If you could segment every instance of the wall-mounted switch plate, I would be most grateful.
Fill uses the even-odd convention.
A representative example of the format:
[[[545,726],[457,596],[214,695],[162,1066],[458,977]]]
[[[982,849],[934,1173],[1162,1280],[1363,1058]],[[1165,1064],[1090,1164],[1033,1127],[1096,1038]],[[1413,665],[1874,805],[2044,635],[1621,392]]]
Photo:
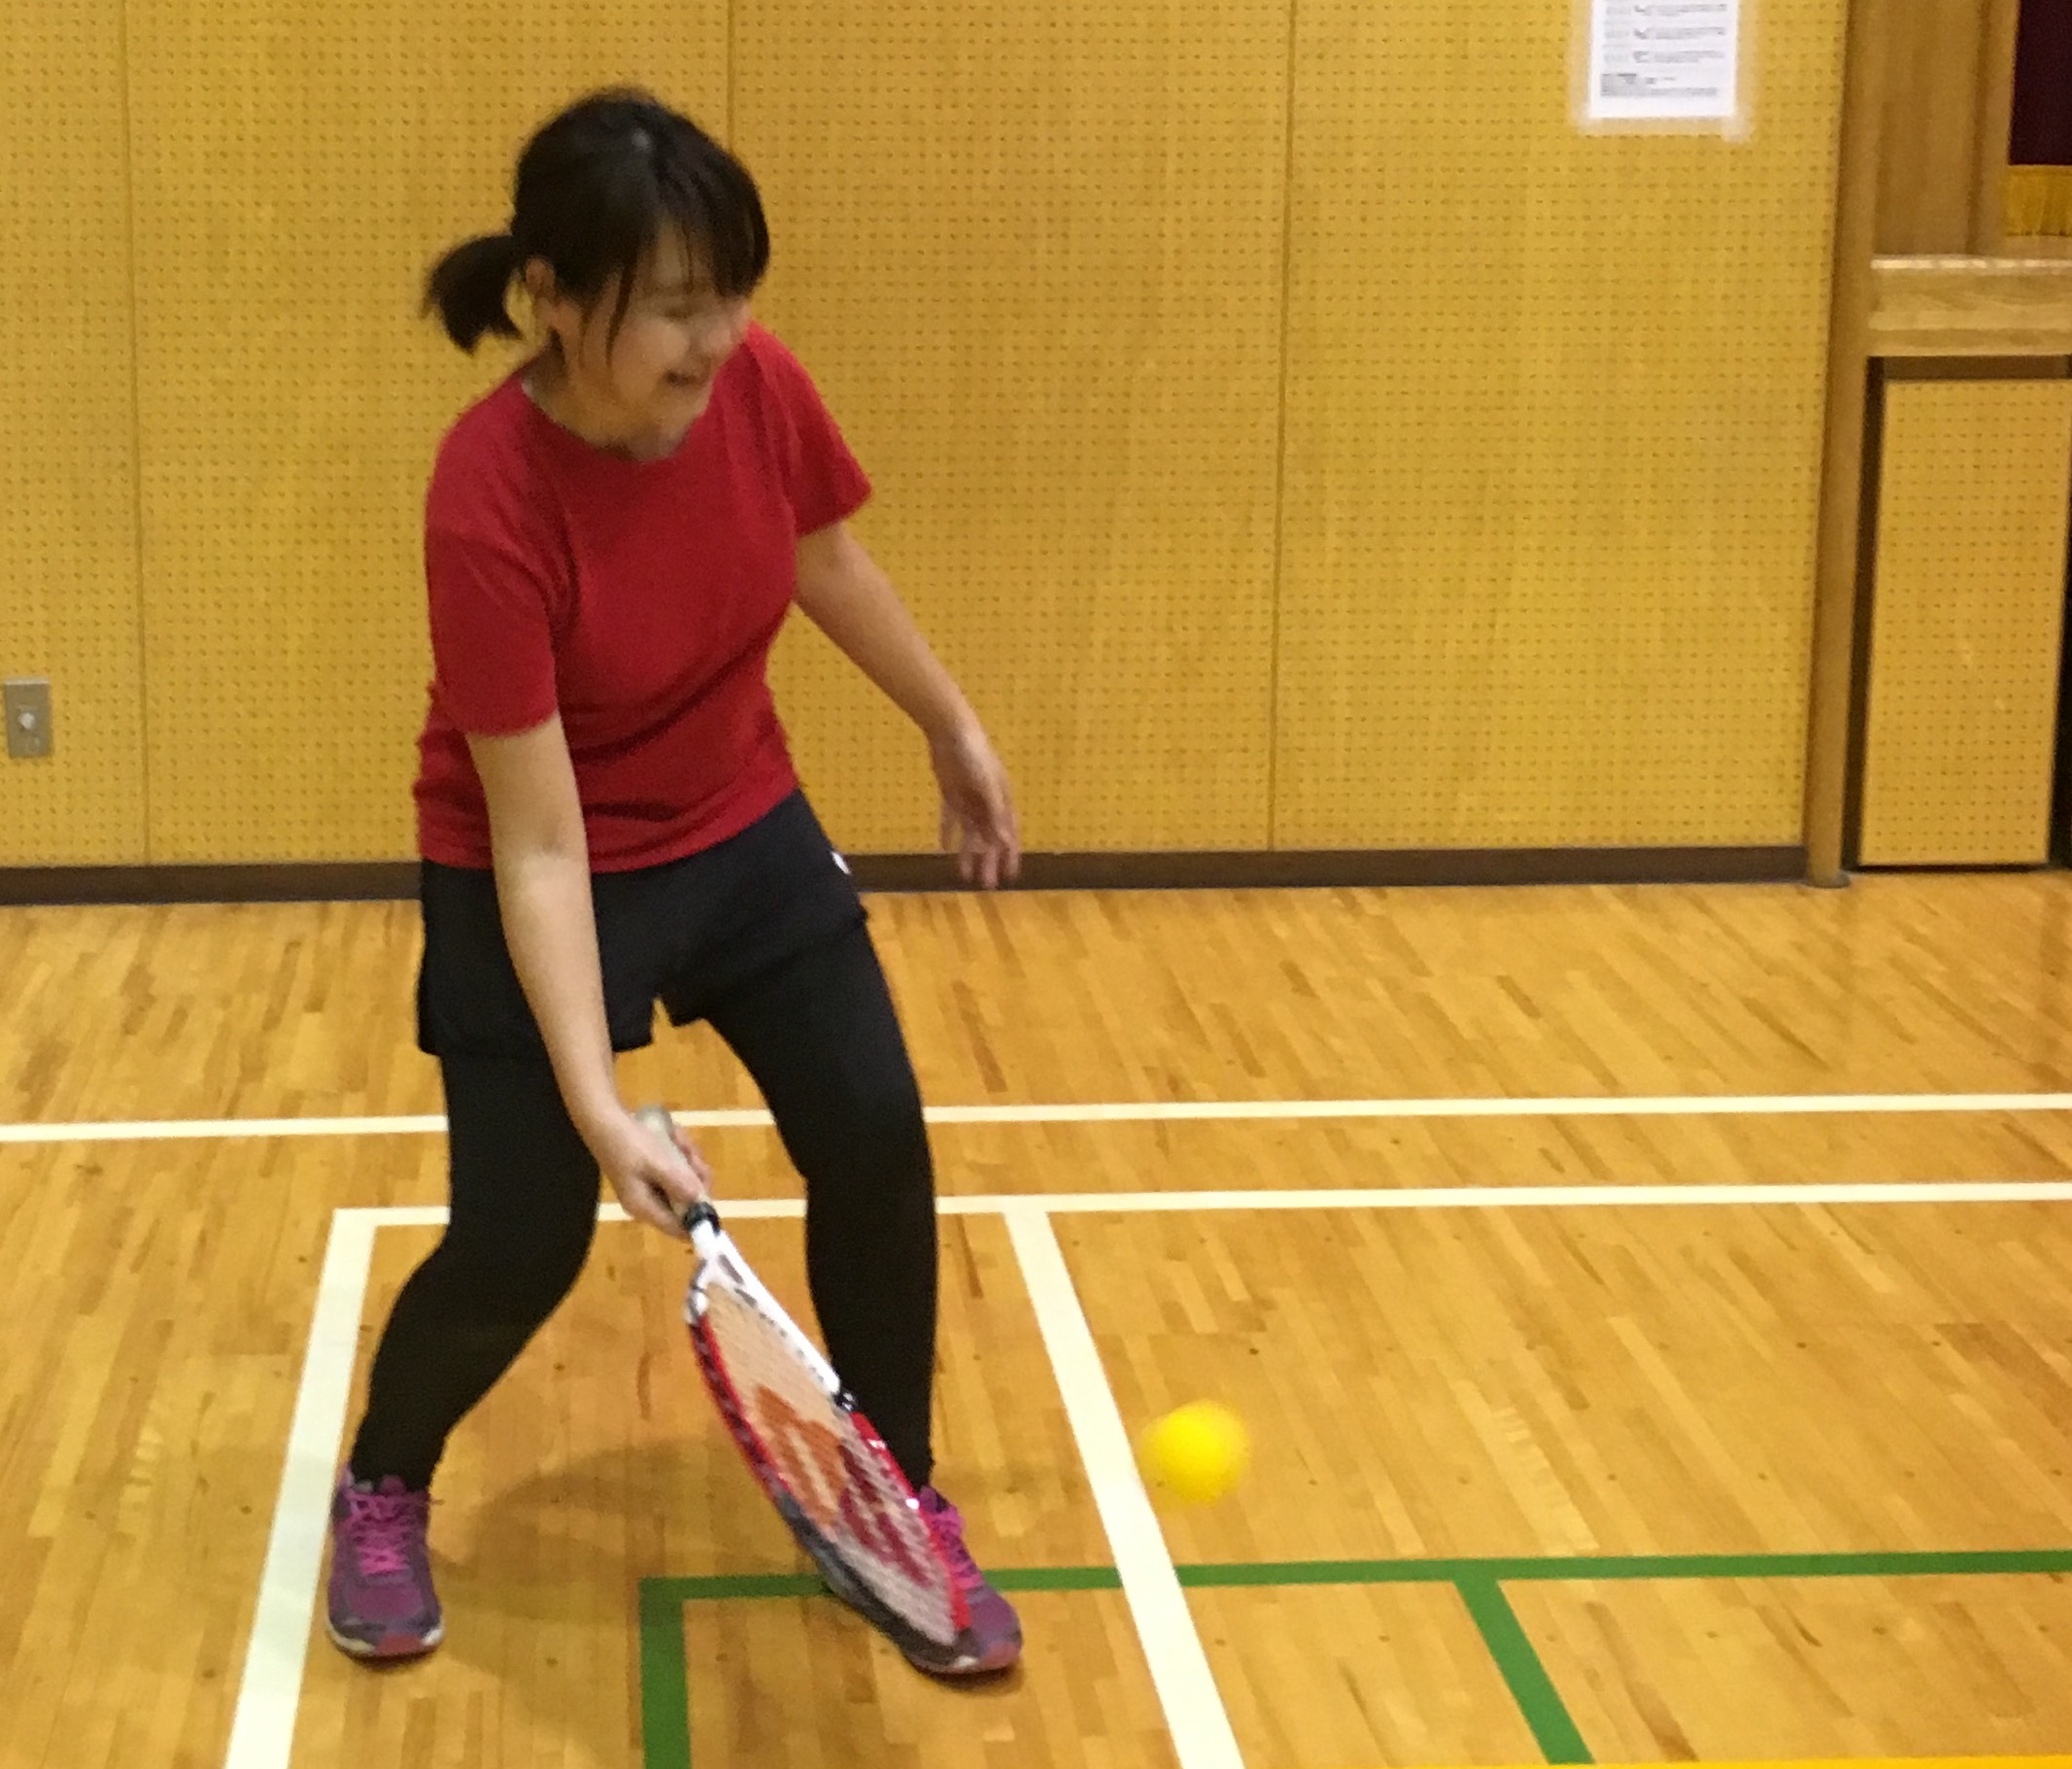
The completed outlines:
[[[10,679],[0,686],[0,705],[4,705],[8,756],[17,761],[50,757],[52,747],[51,683],[45,679]]]

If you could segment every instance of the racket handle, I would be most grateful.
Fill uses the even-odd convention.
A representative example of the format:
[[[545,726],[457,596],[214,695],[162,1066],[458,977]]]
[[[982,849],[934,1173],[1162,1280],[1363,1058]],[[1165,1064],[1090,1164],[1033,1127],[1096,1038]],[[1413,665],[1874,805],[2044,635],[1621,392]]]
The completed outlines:
[[[668,1110],[660,1105],[648,1104],[636,1108],[632,1115],[672,1149],[676,1147],[674,1120]]]
[[[675,1146],[674,1122],[667,1109],[658,1105],[649,1104],[638,1107],[633,1115],[671,1147]],[[695,1234],[700,1227],[719,1231],[721,1218],[709,1199],[702,1199],[683,1213],[680,1221],[687,1233]]]

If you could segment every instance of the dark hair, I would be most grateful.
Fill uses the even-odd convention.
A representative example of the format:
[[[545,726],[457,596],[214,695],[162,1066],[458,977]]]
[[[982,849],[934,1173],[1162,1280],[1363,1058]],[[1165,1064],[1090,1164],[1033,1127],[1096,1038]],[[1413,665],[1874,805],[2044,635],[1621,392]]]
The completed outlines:
[[[453,342],[471,353],[483,335],[521,336],[505,306],[511,283],[527,261],[541,257],[551,266],[560,290],[586,304],[597,298],[615,276],[621,279],[609,335],[615,340],[632,292],[636,270],[667,226],[680,228],[693,254],[702,254],[718,293],[732,299],[753,291],[767,269],[770,240],[755,181],[735,157],[692,122],[641,89],[616,88],[592,94],[542,125],[526,148],[516,168],[511,227],[502,234],[474,239],[449,252],[427,275],[425,309],[437,312]]]

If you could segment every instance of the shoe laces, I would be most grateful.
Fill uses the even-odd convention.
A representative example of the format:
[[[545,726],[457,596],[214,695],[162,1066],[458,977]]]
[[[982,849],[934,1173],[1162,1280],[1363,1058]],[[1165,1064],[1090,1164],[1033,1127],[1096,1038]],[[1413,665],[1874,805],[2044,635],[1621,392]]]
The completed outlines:
[[[407,1491],[391,1476],[379,1489],[367,1490],[357,1485],[348,1490],[346,1530],[360,1576],[369,1579],[396,1578],[412,1571],[412,1550],[424,1530],[428,1516],[429,1493]]]
[[[962,1518],[959,1510],[930,1485],[918,1495],[922,1514],[960,1588],[968,1593],[985,1587],[984,1577],[965,1543]]]

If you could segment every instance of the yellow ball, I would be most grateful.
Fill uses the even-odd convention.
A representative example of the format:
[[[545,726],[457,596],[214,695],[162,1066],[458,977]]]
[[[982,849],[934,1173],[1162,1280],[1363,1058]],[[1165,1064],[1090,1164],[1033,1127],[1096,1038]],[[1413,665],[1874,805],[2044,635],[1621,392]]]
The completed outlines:
[[[1187,1503],[1205,1503],[1224,1496],[1238,1482],[1248,1459],[1247,1436],[1241,1420],[1227,1408],[1206,1401],[1184,1405],[1149,1424],[1138,1445],[1140,1462],[1148,1479]]]

